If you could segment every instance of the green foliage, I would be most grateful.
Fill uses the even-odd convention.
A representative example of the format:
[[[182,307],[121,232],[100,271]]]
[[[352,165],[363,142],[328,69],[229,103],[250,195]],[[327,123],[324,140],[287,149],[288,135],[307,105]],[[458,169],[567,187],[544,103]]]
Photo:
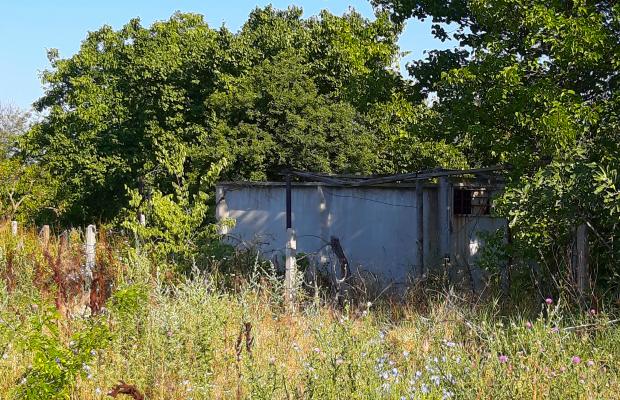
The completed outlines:
[[[36,164],[24,159],[20,151],[20,141],[23,135],[29,130],[32,123],[32,117],[30,113],[11,106],[7,106],[0,103],[0,219],[16,219],[22,221],[31,220],[37,216],[45,215],[47,210],[51,209],[52,201],[57,184],[51,178],[51,173]]]
[[[28,134],[22,148],[57,181],[62,182],[55,197],[62,221],[74,223],[117,220],[121,211],[149,201],[158,230],[171,230],[168,222],[180,217],[184,224],[181,230],[206,224],[201,218],[207,196],[212,187],[201,179],[224,159],[228,161],[219,172],[220,179],[236,180],[279,179],[282,168],[294,168],[324,172],[387,172],[466,164],[462,155],[449,142],[436,142],[429,132],[415,127],[411,120],[426,120],[430,113],[425,106],[413,107],[407,104],[411,89],[396,68],[400,53],[396,43],[401,27],[390,22],[387,14],[381,13],[371,22],[353,10],[340,17],[326,12],[304,20],[301,9],[294,7],[281,11],[270,7],[254,9],[239,32],[210,28],[200,15],[175,13],[170,19],[144,28],[136,18],[117,31],[107,26],[89,34],[74,57],[62,59],[55,50],[49,53],[51,67],[43,76],[48,89],[36,106],[47,114]],[[186,233],[172,232],[173,238],[161,240],[179,245],[192,241]],[[400,122],[397,131],[389,127],[388,114]],[[148,237],[161,238],[162,232],[143,232]],[[181,218],[182,210],[192,216]]]
[[[454,40],[461,46],[454,49],[431,51],[426,59],[413,63],[409,70],[416,79],[415,88],[435,100],[432,109],[438,115],[436,128],[448,143],[454,143],[472,165],[509,164],[512,168],[500,213],[509,219],[516,240],[514,250],[544,264],[555,264],[553,269],[565,271],[565,260],[575,226],[588,222],[594,258],[602,277],[610,281],[618,264],[618,246],[613,243],[620,233],[617,221],[617,188],[613,171],[620,162],[619,136],[620,90],[620,5],[612,1],[581,1],[549,2],[534,0],[461,0],[449,3],[431,0],[374,0],[377,6],[389,11],[394,21],[401,22],[408,18],[433,18],[433,35],[442,40]]]
[[[121,286],[117,289],[109,300],[108,305],[109,309],[119,317],[124,319],[132,317],[141,311],[148,304],[148,288],[140,284],[129,284]]]
[[[59,315],[55,310],[44,308],[40,313],[32,315],[27,322],[17,345],[33,357],[31,364],[22,377],[12,394],[14,399],[69,399],[71,390],[77,377],[89,375],[90,368],[89,364],[95,355],[97,350],[105,347],[110,338],[110,334],[106,326],[95,320],[87,322],[87,326],[82,330],[75,333],[69,338],[63,336],[58,325]],[[68,339],[68,343],[63,342]]]
[[[606,208],[609,209],[612,216],[620,214],[620,179],[617,170],[607,167],[600,167],[600,170],[595,173],[594,178],[596,183],[595,194],[601,194]]]

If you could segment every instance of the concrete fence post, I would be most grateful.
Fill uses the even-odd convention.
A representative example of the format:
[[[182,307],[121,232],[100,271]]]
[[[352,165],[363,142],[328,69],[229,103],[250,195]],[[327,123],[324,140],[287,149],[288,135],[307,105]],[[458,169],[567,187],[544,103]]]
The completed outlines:
[[[93,276],[93,271],[95,267],[96,255],[96,229],[95,225],[89,225],[86,230],[85,255],[85,282],[88,288],[90,288],[90,284],[92,280]]]
[[[295,298],[295,292],[297,277],[296,252],[296,237],[295,230],[291,228],[287,228],[287,239],[285,255],[285,299],[286,305],[290,310],[294,310]]]
[[[40,240],[43,246],[47,247],[50,237],[50,229],[49,225],[44,225],[41,229],[39,233]]]

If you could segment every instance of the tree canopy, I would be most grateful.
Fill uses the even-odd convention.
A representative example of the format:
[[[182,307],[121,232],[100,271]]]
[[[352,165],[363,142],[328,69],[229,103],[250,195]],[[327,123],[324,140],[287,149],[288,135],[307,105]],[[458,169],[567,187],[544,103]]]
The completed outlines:
[[[51,69],[42,75],[48,89],[35,106],[48,115],[32,129],[23,144],[29,154],[64,183],[57,197],[65,219],[75,223],[91,219],[112,220],[129,204],[130,191],[173,193],[175,184],[186,188],[192,196],[209,190],[202,178],[217,164],[224,164],[220,179],[279,179],[278,172],[288,167],[325,172],[401,171],[400,152],[394,148],[395,142],[413,150],[405,157],[434,166],[450,162],[463,165],[465,159],[447,143],[439,144],[451,152],[448,157],[436,153],[427,133],[416,135],[406,126],[429,111],[410,106],[410,84],[397,69],[400,52],[396,43],[401,27],[391,22],[384,12],[371,22],[354,11],[339,17],[326,12],[305,20],[297,7],[281,11],[268,7],[254,10],[238,33],[209,27],[200,15],[176,13],[168,20],[144,28],[136,18],[117,31],[107,26],[89,34],[76,54],[63,60],[54,49],[49,54]]]
[[[399,23],[409,18],[432,19],[434,36],[439,39],[456,41],[458,48],[431,51],[426,59],[415,62],[409,66],[417,90],[423,95],[434,97],[433,111],[440,115],[438,131],[447,142],[455,144],[473,165],[508,164],[513,167],[508,188],[502,202],[501,212],[509,219],[519,246],[533,259],[565,258],[574,226],[587,222],[593,233],[598,265],[608,278],[614,277],[611,265],[617,264],[619,250],[613,239],[619,235],[618,212],[618,176],[620,132],[618,118],[620,114],[620,5],[615,1],[465,0],[445,2],[430,0],[375,0],[376,7],[390,12],[392,19]]]

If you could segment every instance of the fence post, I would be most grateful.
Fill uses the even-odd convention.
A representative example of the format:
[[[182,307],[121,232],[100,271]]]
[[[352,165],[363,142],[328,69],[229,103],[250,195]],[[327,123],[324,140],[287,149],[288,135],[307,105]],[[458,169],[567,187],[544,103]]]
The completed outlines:
[[[40,231],[39,235],[40,237],[41,242],[45,248],[46,247],[47,247],[50,237],[50,229],[49,225],[44,225]]]
[[[93,276],[93,271],[95,266],[96,254],[96,229],[95,225],[89,225],[86,230],[85,257],[85,284],[87,285],[87,289],[90,289],[90,284],[92,280]]]
[[[587,224],[580,224],[576,230],[576,262],[574,268],[574,273],[576,288],[580,295],[584,295],[589,288],[589,278],[588,251],[588,245]]]
[[[452,208],[450,184],[446,176],[439,178],[438,197],[438,209],[439,241],[440,255],[443,259],[443,264],[445,269],[449,269],[451,254],[451,228]],[[443,271],[448,273],[448,274],[452,279],[452,271]]]
[[[16,221],[11,221],[11,231],[14,236],[17,236],[18,232],[18,222]]]
[[[421,278],[424,274],[424,222],[423,201],[424,203],[423,194],[423,181],[419,180],[416,183],[416,193],[415,191],[416,199],[415,203],[416,205],[416,223],[414,233],[414,243],[416,251],[415,264],[416,262],[416,278]]]
[[[296,277],[297,273],[296,258],[296,239],[295,230],[291,228],[287,228],[287,240],[285,256],[285,299],[286,305],[290,310],[294,310],[295,298]]]

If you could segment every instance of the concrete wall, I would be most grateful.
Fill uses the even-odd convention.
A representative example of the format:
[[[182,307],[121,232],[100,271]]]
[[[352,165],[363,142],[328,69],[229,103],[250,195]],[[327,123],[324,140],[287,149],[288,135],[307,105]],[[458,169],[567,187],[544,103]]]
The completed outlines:
[[[292,191],[292,224],[297,234],[297,251],[303,253],[316,253],[316,258],[324,267],[333,272],[336,265],[335,257],[328,244],[332,235],[338,237],[354,273],[359,272],[362,276],[375,277],[383,284],[405,284],[426,270],[443,266],[443,256],[439,250],[440,235],[437,218],[438,191],[436,185],[424,185],[423,190],[423,246],[417,244],[418,208],[415,185],[397,185],[389,187],[365,187],[357,188],[332,186],[312,183],[294,183]],[[217,186],[217,206],[216,215],[218,219],[233,218],[237,224],[226,233],[230,242],[239,245],[259,248],[266,259],[282,258],[286,242],[285,185],[280,183],[223,183]],[[452,220],[452,234],[448,233],[452,244],[453,260],[475,264],[475,257],[481,244],[477,236],[478,230],[490,230],[502,226],[503,221],[488,217],[476,217],[461,221]],[[420,247],[425,266],[418,265]],[[455,221],[459,227],[455,231]]]

